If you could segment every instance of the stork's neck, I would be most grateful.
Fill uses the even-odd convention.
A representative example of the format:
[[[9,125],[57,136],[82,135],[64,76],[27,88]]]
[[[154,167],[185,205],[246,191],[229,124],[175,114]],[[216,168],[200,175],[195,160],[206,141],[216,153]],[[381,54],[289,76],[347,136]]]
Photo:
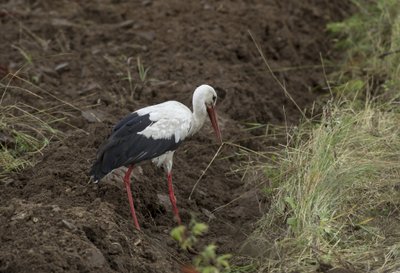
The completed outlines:
[[[207,116],[207,112],[206,107],[204,101],[196,99],[194,96],[193,101],[193,107],[192,124],[190,132],[190,135],[193,135],[199,131],[203,125],[205,121]]]

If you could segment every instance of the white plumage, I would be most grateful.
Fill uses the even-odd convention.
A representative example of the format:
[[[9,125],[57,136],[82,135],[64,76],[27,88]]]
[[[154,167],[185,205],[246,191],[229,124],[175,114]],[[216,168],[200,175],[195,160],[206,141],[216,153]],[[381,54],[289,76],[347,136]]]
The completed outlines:
[[[185,139],[188,135],[191,127],[192,119],[192,113],[189,108],[182,104],[176,101],[168,101],[166,102],[140,109],[136,113],[140,116],[150,114],[149,118],[153,123],[142,131],[137,133],[148,137],[146,138],[161,139],[168,139],[173,137],[176,143]]]
[[[175,151],[183,140],[197,132],[203,125],[208,114],[219,141],[221,141],[221,134],[218,125],[215,110],[217,95],[214,89],[208,85],[202,85],[195,89],[193,96],[193,112],[183,104],[176,101],[169,101],[140,109],[128,115],[118,122],[114,128],[110,136],[98,151],[96,160],[92,167],[90,174],[96,182],[115,169],[126,165],[128,168],[124,178],[132,215],[136,228],[140,230],[135,211],[130,186],[130,178],[132,170],[135,164],[145,160],[150,160],[158,166],[163,166],[167,172],[168,178],[169,195],[175,217],[179,223],[181,222],[172,185],[172,174],[173,156]]]

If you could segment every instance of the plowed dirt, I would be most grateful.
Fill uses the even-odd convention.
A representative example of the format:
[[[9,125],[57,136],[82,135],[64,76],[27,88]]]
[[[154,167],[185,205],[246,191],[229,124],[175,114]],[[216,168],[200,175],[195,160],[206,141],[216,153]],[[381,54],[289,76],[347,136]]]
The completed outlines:
[[[246,122],[281,124],[298,120],[299,112],[268,72],[249,34],[251,32],[260,45],[272,68],[301,108],[310,106],[317,96],[324,93],[324,78],[320,58],[332,56],[330,40],[325,31],[326,22],[340,20],[347,12],[349,1],[233,0],[208,1],[148,0],[139,1],[107,0],[98,1],[2,0],[0,6],[0,78],[10,72],[35,83],[35,87],[9,76],[1,82],[33,90],[40,98],[18,89],[9,89],[3,97],[3,103],[25,103],[67,118],[64,124],[54,125],[64,133],[64,138],[52,142],[37,165],[3,181],[0,185],[0,272],[180,272],[181,265],[190,262],[192,255],[179,250],[168,234],[175,225],[168,200],[165,172],[147,164],[136,169],[133,178],[133,193],[142,233],[134,229],[120,171],[98,184],[88,184],[87,174],[98,147],[110,132],[113,123],[128,113],[140,107],[172,99],[191,105],[191,93],[198,84],[207,83],[215,87],[219,95],[218,111],[224,140],[256,150],[263,150],[264,142],[255,137],[264,130],[246,131]],[[242,165],[237,147],[226,145],[201,180],[191,199],[187,199],[194,185],[218,149],[210,124],[206,124],[203,130],[179,148],[176,154],[173,171],[177,199],[183,222],[188,223],[192,214],[209,224],[211,230],[202,240],[207,243],[215,242],[222,252],[239,253],[239,248],[267,203],[253,185],[264,182],[257,177],[234,171]],[[145,78],[140,79],[137,70],[138,57],[145,68],[150,68]]]

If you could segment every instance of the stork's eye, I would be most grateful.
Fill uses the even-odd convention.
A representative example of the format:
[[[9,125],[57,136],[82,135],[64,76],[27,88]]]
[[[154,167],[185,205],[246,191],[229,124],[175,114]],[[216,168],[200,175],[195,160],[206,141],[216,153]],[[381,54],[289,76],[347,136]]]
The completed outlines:
[[[213,99],[213,102],[216,102],[217,97],[214,95],[212,99]]]

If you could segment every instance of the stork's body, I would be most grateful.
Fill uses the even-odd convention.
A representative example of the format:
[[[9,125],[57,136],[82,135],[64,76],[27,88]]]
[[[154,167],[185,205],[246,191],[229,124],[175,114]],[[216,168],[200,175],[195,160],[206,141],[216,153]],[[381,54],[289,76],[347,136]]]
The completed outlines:
[[[136,228],[140,230],[134,207],[130,184],[130,178],[133,166],[142,161],[150,160],[158,166],[163,167],[167,171],[169,195],[175,217],[179,223],[181,223],[172,184],[172,174],[173,156],[175,151],[184,139],[196,133],[203,125],[208,113],[215,131],[220,141],[221,137],[214,108],[216,101],[216,93],[214,89],[207,85],[201,85],[195,91],[193,97],[193,112],[187,107],[181,103],[174,101],[169,101],[140,109],[126,116],[115,125],[109,138],[100,148],[97,154],[97,158],[91,170],[90,174],[96,182],[97,182],[113,170],[122,166],[128,167],[124,180],[130,205],[132,215]]]

